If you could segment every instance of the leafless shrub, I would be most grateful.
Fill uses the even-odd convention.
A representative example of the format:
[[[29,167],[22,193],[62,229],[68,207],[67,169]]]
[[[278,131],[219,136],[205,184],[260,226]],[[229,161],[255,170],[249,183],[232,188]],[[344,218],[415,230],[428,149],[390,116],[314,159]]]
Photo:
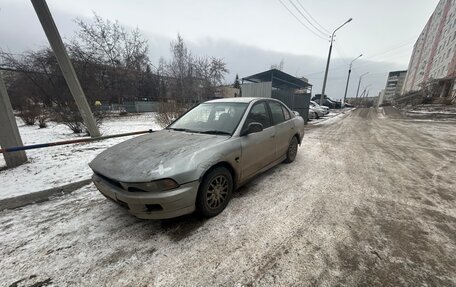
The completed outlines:
[[[19,116],[23,121],[26,125],[30,125],[30,126],[34,125],[36,121],[40,114],[40,108],[38,105],[31,103],[27,103],[21,110],[19,114]]]
[[[73,131],[74,133],[79,134],[85,132],[87,135],[91,135],[87,128],[84,122],[82,117],[77,108],[72,105],[70,106],[63,106],[53,109],[53,120],[57,122],[65,125]],[[105,113],[100,110],[95,110],[93,113],[98,128],[101,125],[104,117],[105,117]]]
[[[39,116],[38,117],[38,124],[39,128],[45,128],[47,127],[47,123],[48,117],[45,115],[41,115]]]
[[[156,118],[156,120],[161,127],[165,127],[169,125],[175,120],[189,109],[191,105],[189,104],[180,103],[174,102],[163,102],[159,104],[158,112]]]

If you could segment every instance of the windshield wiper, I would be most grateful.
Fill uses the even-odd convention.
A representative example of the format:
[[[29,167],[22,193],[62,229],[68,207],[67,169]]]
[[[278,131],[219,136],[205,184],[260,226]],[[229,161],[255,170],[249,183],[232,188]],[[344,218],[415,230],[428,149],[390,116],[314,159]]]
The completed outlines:
[[[222,135],[231,135],[231,133],[223,131],[215,130],[208,130],[206,131],[202,131],[199,133],[206,134]]]

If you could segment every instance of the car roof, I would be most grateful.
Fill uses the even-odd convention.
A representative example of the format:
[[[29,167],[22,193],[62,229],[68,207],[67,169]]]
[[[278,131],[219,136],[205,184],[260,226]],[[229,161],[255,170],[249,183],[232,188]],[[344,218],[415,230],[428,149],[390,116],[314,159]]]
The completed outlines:
[[[227,102],[233,103],[237,102],[238,103],[249,103],[253,101],[260,100],[276,100],[271,98],[253,97],[232,97],[230,98],[226,98],[218,99],[207,101],[205,102],[208,103]]]

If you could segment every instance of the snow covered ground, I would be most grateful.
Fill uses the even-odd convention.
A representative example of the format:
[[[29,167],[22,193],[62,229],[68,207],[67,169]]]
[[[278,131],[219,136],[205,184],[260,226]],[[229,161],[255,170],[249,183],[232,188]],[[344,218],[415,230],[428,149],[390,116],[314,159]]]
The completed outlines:
[[[413,113],[418,113],[425,114],[434,113],[447,114],[456,115],[456,105],[442,105],[431,104],[427,105],[423,105],[411,107],[408,107],[404,109],[405,111]]]
[[[384,117],[379,118],[376,109],[360,109],[316,126],[309,126],[295,162],[278,166],[259,176],[236,192],[226,210],[216,217],[207,220],[191,215],[170,220],[152,221],[136,219],[125,210],[103,197],[92,184],[47,202],[0,212],[0,286],[377,286],[456,286],[456,177],[455,166],[456,126],[452,123],[411,122],[390,117],[388,108]]]
[[[89,162],[98,154],[109,147],[133,137],[134,136],[109,139],[96,142],[67,145],[31,150],[26,151],[29,162],[18,167],[0,171],[0,199],[9,198],[55,187],[90,178],[92,172],[88,166]],[[143,114],[106,118],[100,129],[103,135],[108,135],[153,129],[154,130],[161,129],[155,121],[154,113]],[[20,134],[25,145],[61,141],[79,137],[63,124],[49,123],[48,128],[40,129],[36,126],[27,126],[17,117]],[[5,166],[4,158],[0,155],[0,167]]]
[[[16,168],[0,171],[0,199],[10,198],[21,195],[57,187],[77,181],[89,179],[92,173],[88,164],[95,156],[105,149],[133,137],[122,137],[97,142],[58,146],[27,151],[29,162]],[[101,127],[102,135],[107,135],[153,129],[161,129],[155,121],[154,113],[146,113],[121,117],[111,117],[106,119]],[[36,126],[27,126],[17,117],[17,121],[22,139],[25,145],[43,143],[72,139],[79,137],[62,124],[50,123],[48,128],[40,129]],[[309,125],[329,124],[350,111],[348,108],[341,110],[333,110],[324,117],[310,121]],[[5,165],[4,158],[0,155],[0,167]]]
[[[313,125],[330,124],[339,120],[345,115],[346,115],[353,110],[355,109],[353,108],[346,108],[344,109],[336,109],[338,110],[331,109],[329,113],[323,117],[321,117],[318,119],[313,119],[308,122],[308,124]]]

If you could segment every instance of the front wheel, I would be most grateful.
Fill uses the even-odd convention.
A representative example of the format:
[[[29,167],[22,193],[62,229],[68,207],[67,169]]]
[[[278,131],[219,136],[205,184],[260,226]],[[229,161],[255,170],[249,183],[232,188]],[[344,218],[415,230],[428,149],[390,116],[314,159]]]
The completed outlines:
[[[223,211],[231,198],[233,190],[233,179],[231,174],[225,167],[216,167],[207,174],[204,177],[197,196],[196,203],[197,210],[205,217],[212,217],[217,215]]]
[[[298,148],[298,140],[296,136],[294,136],[291,141],[287,150],[286,156],[285,163],[290,163],[294,161],[296,157]]]

